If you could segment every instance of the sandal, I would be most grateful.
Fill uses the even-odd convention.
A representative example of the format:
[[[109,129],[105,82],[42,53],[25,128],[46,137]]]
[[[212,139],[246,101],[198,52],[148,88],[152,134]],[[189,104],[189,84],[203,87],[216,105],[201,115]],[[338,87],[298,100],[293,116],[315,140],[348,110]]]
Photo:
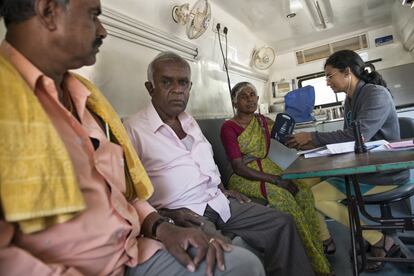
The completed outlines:
[[[372,245],[371,248],[371,256],[374,257],[398,257],[402,254],[401,253],[400,247],[396,244],[394,242],[388,250],[386,248],[386,242],[387,236],[385,236],[382,241],[382,245],[378,246],[379,245]],[[385,262],[370,262],[372,263],[368,263],[365,269],[366,272],[376,272],[381,270],[385,266]],[[376,256],[372,254],[372,249],[379,249],[386,254],[384,256],[378,255]]]
[[[364,239],[365,253],[369,251],[371,247],[371,245],[367,242]],[[356,253],[357,255],[361,255],[361,251],[359,243],[356,243]],[[353,256],[352,249],[349,249],[349,255],[351,259],[352,260],[353,260]]]
[[[336,246],[334,241],[332,237],[329,238],[323,241],[323,247],[325,256],[326,255],[334,255],[336,251]]]

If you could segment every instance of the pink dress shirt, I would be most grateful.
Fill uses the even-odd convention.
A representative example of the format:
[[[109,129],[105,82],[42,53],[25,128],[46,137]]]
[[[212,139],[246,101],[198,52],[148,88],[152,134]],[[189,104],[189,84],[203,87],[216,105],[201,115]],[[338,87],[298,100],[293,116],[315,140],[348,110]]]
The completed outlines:
[[[126,266],[134,266],[150,258],[162,245],[155,240],[140,237],[140,226],[148,214],[155,211],[146,201],[128,202],[123,195],[126,189],[124,169],[123,151],[120,146],[108,141],[102,129],[92,115],[86,108],[86,100],[90,93],[82,84],[69,73],[65,74],[62,89],[71,94],[80,122],[66,109],[60,104],[54,82],[40,71],[7,42],[3,42],[0,48],[0,53],[13,64],[36,95],[61,137],[68,150],[87,208],[72,220],[33,234],[23,234],[17,230],[15,226],[4,221],[0,221],[0,275],[123,275]],[[90,138],[99,140],[99,146],[95,151]]]
[[[184,112],[178,116],[183,129],[192,139],[193,143],[191,150],[187,150],[186,146],[169,126],[162,121],[152,104],[146,108],[129,118],[124,124],[132,142],[154,186],[155,191],[149,201],[155,208],[168,208],[175,209],[185,207],[190,209],[199,215],[203,215],[207,205],[216,211],[225,223],[230,217],[229,202],[217,186],[221,183],[219,171],[214,161],[212,147],[202,133],[197,123],[191,116]]]

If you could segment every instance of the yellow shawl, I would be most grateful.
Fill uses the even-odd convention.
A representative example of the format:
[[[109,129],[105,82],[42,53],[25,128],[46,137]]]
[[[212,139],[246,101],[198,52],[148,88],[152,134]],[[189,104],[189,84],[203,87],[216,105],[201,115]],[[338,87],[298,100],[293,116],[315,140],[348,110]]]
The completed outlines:
[[[18,223],[23,233],[31,233],[42,230],[54,224],[67,221],[86,208],[73,168],[71,161],[65,146],[33,92],[13,66],[0,55],[0,196],[1,210],[6,221]],[[151,183],[129,140],[125,130],[115,111],[97,88],[87,80],[79,76],[75,76],[92,92],[87,101],[87,107],[109,125],[114,142],[118,143],[123,149],[127,167],[126,173],[127,183],[127,192],[126,197],[131,200],[135,198],[144,199],[149,198],[153,191]]]

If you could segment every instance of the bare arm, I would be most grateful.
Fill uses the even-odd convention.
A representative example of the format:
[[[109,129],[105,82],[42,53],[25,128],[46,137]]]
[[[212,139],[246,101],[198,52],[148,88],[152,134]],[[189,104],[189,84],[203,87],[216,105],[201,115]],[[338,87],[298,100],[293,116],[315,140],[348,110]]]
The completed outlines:
[[[292,181],[283,180],[280,176],[266,173],[262,172],[252,169],[247,166],[242,162],[242,158],[239,158],[231,160],[231,164],[234,172],[238,175],[247,179],[257,181],[262,181],[274,184],[278,186],[287,190],[294,195],[299,191],[297,187]]]
[[[230,251],[232,247],[218,237],[211,238],[200,230],[195,228],[182,228],[169,223],[162,223],[155,229],[156,233],[153,233],[154,224],[162,217],[156,212],[151,212],[143,221],[141,233],[148,237],[153,237],[153,235],[164,244],[169,253],[175,257],[180,263],[190,271],[194,272],[199,264],[205,259],[206,263],[206,275],[213,275],[214,268],[217,266],[219,270],[224,271],[225,269],[223,251]],[[186,251],[190,246],[194,247],[197,253],[193,259]]]
[[[185,227],[201,227],[204,223],[203,221],[198,214],[194,212],[187,208],[170,209],[164,208],[159,210],[158,210],[161,215],[173,219],[178,226]]]
[[[235,173],[240,176],[250,180],[260,181],[264,181],[270,183],[276,183],[278,178],[279,179],[281,178],[280,177],[276,175],[269,174],[255,170],[250,168],[244,164],[243,163],[242,158],[238,158],[230,161],[231,163],[232,168]]]
[[[300,133],[293,134],[289,137],[287,142],[286,145],[291,148],[295,148],[299,150],[305,150],[315,148],[316,146],[313,141],[312,135],[314,135],[314,132],[298,132]]]

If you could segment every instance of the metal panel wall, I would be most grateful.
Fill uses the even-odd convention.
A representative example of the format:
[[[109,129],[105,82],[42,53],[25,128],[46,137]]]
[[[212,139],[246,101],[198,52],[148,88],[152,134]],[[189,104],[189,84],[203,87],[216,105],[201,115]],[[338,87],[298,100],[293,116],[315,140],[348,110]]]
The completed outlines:
[[[383,77],[387,84],[393,96],[395,104],[397,108],[403,106],[414,105],[414,63],[410,63],[401,65],[384,69],[378,71]]]

